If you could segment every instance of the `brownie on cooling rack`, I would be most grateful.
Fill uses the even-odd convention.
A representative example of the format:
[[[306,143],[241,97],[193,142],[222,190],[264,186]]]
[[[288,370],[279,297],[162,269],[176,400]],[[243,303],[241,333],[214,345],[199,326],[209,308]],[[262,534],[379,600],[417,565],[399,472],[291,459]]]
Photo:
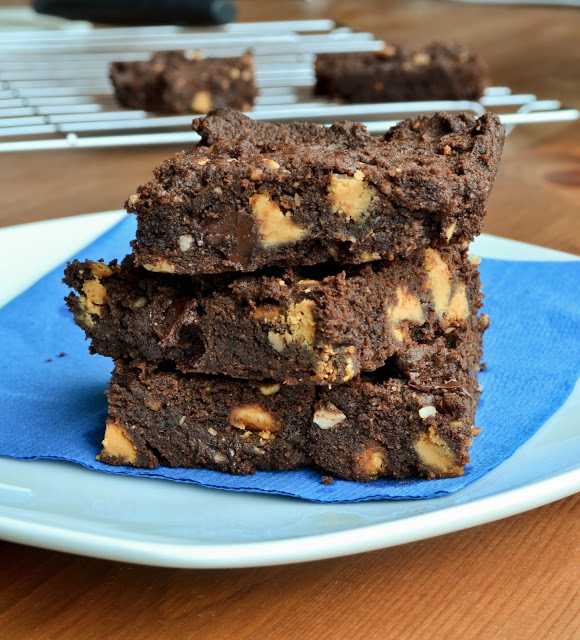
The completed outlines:
[[[100,460],[108,464],[152,468],[159,465],[173,467],[204,467],[236,474],[250,474],[257,470],[292,469],[313,466],[323,473],[350,480],[367,481],[382,477],[393,478],[418,477],[437,478],[461,475],[469,457],[475,411],[480,393],[476,375],[481,355],[481,335],[487,323],[483,315],[467,332],[444,334],[427,343],[416,345],[414,352],[401,359],[395,358],[379,371],[358,377],[343,385],[327,388],[305,385],[289,386],[269,381],[257,383],[220,377],[164,371],[144,362],[116,361],[108,393],[109,409]]]
[[[239,57],[202,59],[198,51],[169,51],[155,53],[150,61],[114,62],[110,68],[110,75],[118,102],[124,107],[160,113],[205,113],[213,108],[230,106],[246,111],[250,110],[254,103],[257,93],[254,81],[253,57],[249,52]]]
[[[180,371],[224,375],[247,379],[271,378],[289,384],[342,384],[362,372],[377,369],[391,356],[405,353],[419,340],[424,341],[445,330],[464,329],[481,305],[480,276],[471,256],[459,247],[420,250],[408,258],[328,270],[315,267],[245,275],[231,274],[192,277],[154,273],[134,266],[133,256],[128,256],[121,265],[75,261],[66,268],[64,282],[75,290],[66,299],[76,321],[92,342],[91,351],[115,358],[128,357],[160,365],[170,363]]]
[[[480,57],[459,43],[435,43],[411,51],[400,45],[388,44],[381,51],[368,52],[329,53],[317,55],[315,65],[316,81],[314,93],[357,103],[366,102],[396,102],[438,100],[476,100],[481,97],[488,82],[486,66]]]
[[[379,138],[371,136],[363,125],[344,122],[328,127],[311,124],[276,124],[254,121],[234,109],[222,109],[195,120],[192,127],[202,136],[196,147],[167,159],[155,171],[155,177],[127,200],[127,210],[137,216],[137,235],[133,247],[137,264],[151,270],[183,274],[253,271],[263,267],[308,265],[332,260],[344,264],[397,258],[424,247],[469,242],[480,232],[485,208],[497,169],[504,140],[504,128],[495,114],[479,117],[441,113],[404,120]]]

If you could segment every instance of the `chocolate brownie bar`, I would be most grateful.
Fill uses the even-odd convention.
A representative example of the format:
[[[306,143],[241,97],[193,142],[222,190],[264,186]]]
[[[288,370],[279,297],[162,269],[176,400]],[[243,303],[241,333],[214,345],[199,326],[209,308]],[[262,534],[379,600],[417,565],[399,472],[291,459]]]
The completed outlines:
[[[64,282],[76,291],[66,298],[76,322],[92,341],[91,351],[115,358],[127,357],[161,365],[169,362],[183,372],[222,374],[243,379],[274,379],[287,383],[342,384],[363,371],[378,369],[391,356],[403,353],[419,340],[425,341],[445,329],[462,328],[481,305],[479,274],[466,252],[457,247],[422,250],[405,259],[350,267],[327,274],[321,266],[242,276],[231,274],[189,277],[152,273],[133,265],[133,256],[128,256],[121,265],[75,261],[66,268]]]
[[[362,124],[340,122],[328,128],[319,125],[258,123],[231,109],[212,111],[206,118],[194,120],[193,127],[202,137],[199,145],[164,161],[155,171],[155,179],[140,187],[127,203],[127,210],[137,215],[138,229],[133,247],[137,264],[153,271],[183,274],[253,271],[266,266],[304,266],[334,260],[342,264],[394,259],[425,247],[461,243],[472,240],[480,231],[486,203],[497,171],[504,139],[504,128],[495,114],[479,117],[441,113],[404,120],[380,138],[373,138]]]
[[[156,52],[150,61],[114,62],[110,68],[110,75],[118,102],[124,107],[162,113],[205,113],[213,108],[231,106],[247,111],[252,108],[257,92],[254,82],[253,57],[249,52],[240,57],[202,59],[199,52],[177,51]]]
[[[109,464],[128,464],[138,467],[154,467],[158,465],[177,467],[207,467],[235,474],[249,474],[257,470],[278,469],[296,469],[309,463],[304,444],[305,426],[310,418],[315,392],[314,386],[283,386],[278,383],[266,382],[256,384],[213,376],[191,375],[159,371],[149,364],[117,361],[108,393],[109,409],[103,450],[98,459]]]
[[[423,382],[418,384],[414,365],[392,360],[382,369],[331,389],[307,385],[287,386],[274,382],[250,383],[240,380],[158,370],[144,363],[117,361],[108,393],[109,413],[100,461],[111,464],[151,468],[159,465],[175,467],[207,467],[236,474],[248,474],[260,469],[295,469],[309,465],[336,477],[360,481],[374,480],[378,477],[446,477],[462,475],[473,436],[472,426],[479,393],[475,372],[481,355],[481,334],[486,321],[474,319],[469,330],[458,335],[444,334],[425,346],[419,370]]]
[[[436,42],[416,50],[410,51],[399,45],[388,44],[381,51],[317,54],[315,65],[316,82],[315,93],[354,102],[392,102],[434,100],[476,100],[481,97],[488,82],[486,65],[475,53],[458,43],[440,43]]]

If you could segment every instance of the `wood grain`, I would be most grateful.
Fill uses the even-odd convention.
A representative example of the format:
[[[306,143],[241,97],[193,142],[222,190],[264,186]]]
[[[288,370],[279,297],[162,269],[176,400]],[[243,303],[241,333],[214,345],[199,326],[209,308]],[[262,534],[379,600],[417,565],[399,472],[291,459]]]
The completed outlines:
[[[530,512],[461,532],[372,553],[302,565],[226,571],[188,571],[135,566],[80,557],[0,542],[0,638],[4,640],[88,640],[160,638],[226,640],[309,638],[401,639],[432,638],[494,640],[580,640],[580,569],[578,531],[580,500],[578,495]],[[242,20],[329,17],[354,27],[373,31],[380,37],[418,45],[429,40],[457,38],[479,50],[488,59],[494,82],[580,108],[580,10],[557,8],[488,7],[421,0],[382,2],[377,0],[287,1],[242,0],[238,3]],[[508,138],[500,172],[489,205],[485,231],[580,254],[580,123],[518,127]],[[0,226],[116,208],[149,176],[154,165],[178,148],[155,147],[49,153],[0,154],[0,171],[3,186]]]
[[[2,584],[0,592],[0,626],[2,640],[78,640],[102,640],[121,638],[164,638],[226,640],[309,638],[348,638],[413,640],[423,638],[498,640],[575,639],[580,630],[579,561],[577,533],[572,527],[560,530],[562,521],[578,519],[580,495],[521,515],[454,534],[358,556],[290,566],[233,570],[181,570],[138,566],[79,557],[9,544],[0,545]]]

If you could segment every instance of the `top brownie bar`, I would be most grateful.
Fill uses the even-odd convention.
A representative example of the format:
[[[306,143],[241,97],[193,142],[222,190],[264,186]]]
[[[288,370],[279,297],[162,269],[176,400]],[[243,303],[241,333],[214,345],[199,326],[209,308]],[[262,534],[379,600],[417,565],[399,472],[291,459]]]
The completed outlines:
[[[315,64],[316,78],[315,92],[320,95],[328,95],[334,98],[341,98],[350,102],[394,102],[398,101],[480,99],[488,82],[486,65],[476,54],[459,43],[434,43],[411,51],[400,45],[388,44],[381,51],[367,52],[328,53],[317,55]]]
[[[404,120],[379,138],[371,136],[363,125],[344,122],[327,127],[311,124],[276,124],[254,121],[233,109],[218,109],[192,123],[202,140],[196,147],[166,160],[155,170],[155,179],[144,185],[127,201],[126,210],[137,215],[138,227],[134,249],[136,264],[153,271],[183,274],[253,271],[266,266],[305,266],[333,260],[353,264],[401,257],[421,248],[471,241],[480,231],[486,204],[500,160],[505,132],[497,116],[490,114],[479,117],[441,113]]]

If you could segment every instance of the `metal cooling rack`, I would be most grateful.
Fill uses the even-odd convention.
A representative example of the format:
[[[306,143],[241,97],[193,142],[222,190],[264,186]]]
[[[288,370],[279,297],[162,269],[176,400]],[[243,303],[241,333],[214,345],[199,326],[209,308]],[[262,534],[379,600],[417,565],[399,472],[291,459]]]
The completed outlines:
[[[199,137],[189,129],[193,115],[161,116],[141,111],[126,110],[117,106],[108,77],[108,65],[115,60],[147,60],[155,50],[198,49],[206,56],[238,56],[250,47],[254,52],[259,97],[250,115],[255,119],[281,122],[302,120],[327,124],[343,119],[361,121],[374,133],[383,132],[401,119],[416,114],[445,110],[454,112],[467,111],[479,116],[487,110],[495,111],[509,128],[520,123],[552,122],[577,119],[578,110],[564,109],[557,100],[539,100],[532,94],[512,94],[509,88],[490,87],[480,101],[441,101],[347,105],[313,97],[314,72],[313,65],[315,54],[325,52],[379,50],[385,45],[369,33],[356,32],[327,20],[258,23],[236,23],[217,28],[190,30],[173,27],[117,28],[80,31],[45,31],[4,33],[0,46],[0,151],[102,147],[195,142]]]

